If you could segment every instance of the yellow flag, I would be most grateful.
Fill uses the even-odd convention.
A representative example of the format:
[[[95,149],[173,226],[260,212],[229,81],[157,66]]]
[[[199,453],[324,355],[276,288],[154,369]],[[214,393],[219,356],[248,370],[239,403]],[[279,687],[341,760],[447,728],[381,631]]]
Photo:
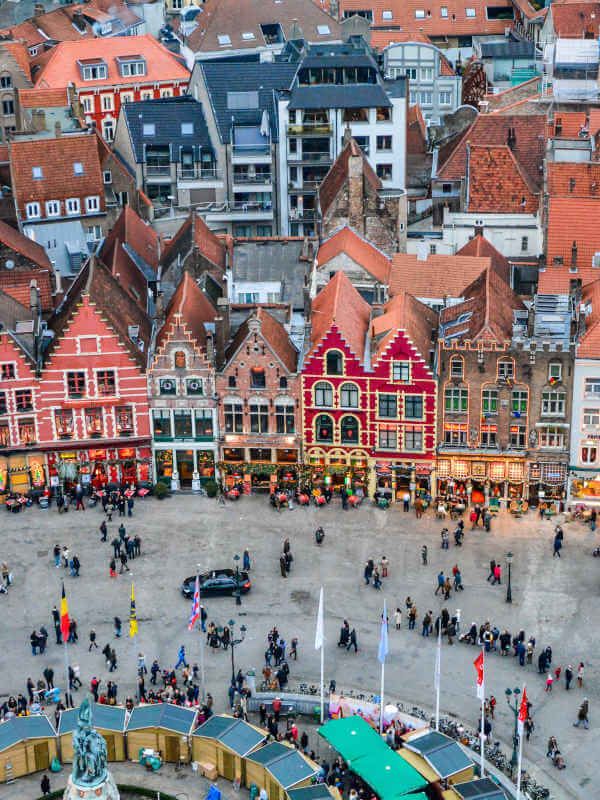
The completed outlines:
[[[132,582],[131,595],[130,609],[129,624],[129,633],[130,637],[134,637],[138,631],[138,625],[137,620],[135,599],[134,592],[134,586]]]

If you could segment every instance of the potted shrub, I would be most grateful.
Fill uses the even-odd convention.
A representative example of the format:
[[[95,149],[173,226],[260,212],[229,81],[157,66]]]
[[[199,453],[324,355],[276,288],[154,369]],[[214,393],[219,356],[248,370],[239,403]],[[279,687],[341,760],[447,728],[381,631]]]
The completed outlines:
[[[161,500],[168,496],[169,490],[165,483],[159,481],[154,485],[153,490],[153,494],[157,499]]]
[[[206,482],[205,487],[206,492],[208,497],[212,498],[216,497],[217,491],[217,485],[215,481],[211,480]]]

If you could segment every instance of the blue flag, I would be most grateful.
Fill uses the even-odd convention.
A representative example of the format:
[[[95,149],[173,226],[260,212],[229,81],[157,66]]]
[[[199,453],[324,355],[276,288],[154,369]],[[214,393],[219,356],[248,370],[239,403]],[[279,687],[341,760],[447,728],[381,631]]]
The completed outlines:
[[[384,664],[387,655],[389,651],[388,636],[388,629],[386,607],[385,600],[384,602],[384,608],[382,616],[381,632],[378,655],[378,659],[380,663]]]

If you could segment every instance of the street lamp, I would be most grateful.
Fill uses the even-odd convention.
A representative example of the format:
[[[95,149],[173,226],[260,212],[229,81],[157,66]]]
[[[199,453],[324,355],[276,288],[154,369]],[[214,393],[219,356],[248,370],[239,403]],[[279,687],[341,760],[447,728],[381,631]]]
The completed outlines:
[[[518,735],[518,723],[519,709],[520,705],[519,700],[520,689],[517,687],[513,689],[507,688],[505,692],[508,706],[513,713],[515,722],[514,723],[513,748],[510,764],[513,772],[518,762],[518,755],[517,751],[519,738]],[[511,696],[514,696],[514,704],[510,704]]]
[[[507,588],[506,603],[512,603],[512,598],[511,575],[511,566],[513,558],[513,553],[509,552],[505,555],[508,571],[508,579]]]
[[[235,571],[235,577],[236,587],[233,593],[236,601],[236,605],[241,605],[240,577],[239,566],[240,555],[234,554],[233,558]]]
[[[244,640],[247,629],[244,624],[241,625],[240,630],[241,637],[236,640],[234,633],[235,622],[232,618],[228,623],[230,630],[231,663],[232,671],[232,682],[235,682],[236,673],[235,673],[234,650],[235,646],[243,642]]]

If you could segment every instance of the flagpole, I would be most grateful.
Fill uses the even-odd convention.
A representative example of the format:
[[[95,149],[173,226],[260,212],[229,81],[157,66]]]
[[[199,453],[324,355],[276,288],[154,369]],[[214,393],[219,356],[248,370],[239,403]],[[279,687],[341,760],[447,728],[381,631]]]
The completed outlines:
[[[322,726],[324,719],[324,647],[322,643],[321,648],[320,659],[320,721]]]
[[[481,778],[483,778],[485,773],[484,748],[485,735],[484,731],[485,717],[485,661],[484,650],[482,647],[482,657],[483,673],[481,693]]]
[[[440,698],[441,667],[441,623],[438,630],[438,636],[436,660],[435,677],[436,698],[435,717],[435,731],[439,731]]]
[[[205,703],[206,698],[205,687],[205,673],[204,654],[205,646],[204,633],[202,629],[202,615],[201,594],[199,575],[199,571],[197,574],[198,585],[199,605],[201,628],[200,664],[201,676],[201,695],[203,706]]]
[[[381,677],[380,700],[380,707],[379,730],[381,735],[383,732],[384,691],[385,667],[385,660],[389,650],[388,633],[387,627],[388,623],[387,616],[387,609],[385,599],[384,604],[382,617],[380,642],[379,646],[378,659],[381,664]]]
[[[381,679],[380,702],[380,714],[379,727],[380,733],[383,733],[383,719],[384,697],[384,678],[385,664],[386,663],[382,662],[381,667]]]
[[[521,706],[519,710],[517,727],[519,738],[518,765],[517,784],[517,789],[516,800],[520,800],[521,794],[521,779],[522,755],[524,725],[527,715],[527,703],[526,688],[524,683],[523,688]]]
[[[520,800],[521,792],[521,777],[522,755],[523,735],[522,732],[519,735],[519,741],[518,764],[517,789],[516,800]]]
[[[317,622],[315,634],[315,649],[320,650],[320,667],[321,671],[320,678],[320,723],[323,724],[324,720],[324,612],[323,608],[324,604],[324,595],[323,588],[321,585],[319,600],[319,604],[317,618]]]
[[[70,690],[69,663],[67,645],[67,638],[62,634],[63,643],[65,666],[66,681],[65,696],[65,704],[66,708],[69,708],[69,701],[72,708],[73,706],[72,698],[70,694]]]

